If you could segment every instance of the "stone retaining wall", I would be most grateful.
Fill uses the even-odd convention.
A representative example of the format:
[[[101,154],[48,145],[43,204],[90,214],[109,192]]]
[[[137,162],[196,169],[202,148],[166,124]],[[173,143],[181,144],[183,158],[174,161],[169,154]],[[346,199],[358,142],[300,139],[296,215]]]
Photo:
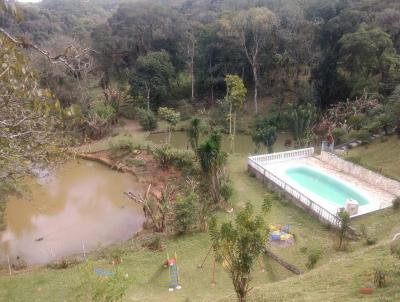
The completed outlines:
[[[380,188],[397,196],[400,196],[400,182],[394,180],[372,171],[365,168],[361,166],[345,160],[338,156],[332,153],[321,151],[321,155],[317,157],[323,161],[344,173],[349,174],[370,184],[379,186]]]

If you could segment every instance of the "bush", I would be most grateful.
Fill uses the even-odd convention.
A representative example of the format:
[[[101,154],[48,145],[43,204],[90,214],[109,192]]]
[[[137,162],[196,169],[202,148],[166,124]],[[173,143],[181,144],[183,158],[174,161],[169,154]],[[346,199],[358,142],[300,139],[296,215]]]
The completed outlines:
[[[157,251],[161,251],[163,248],[163,244],[160,236],[158,235],[154,235],[146,245],[150,250]]]
[[[370,246],[373,245],[375,245],[377,242],[377,238],[375,237],[367,237],[366,240],[366,244]]]
[[[110,145],[110,151],[111,149],[112,153],[116,153],[120,151],[127,152],[125,153],[130,153],[134,151],[136,147],[132,140],[129,138],[125,137],[120,139],[116,142],[111,142]]]
[[[380,133],[382,126],[382,124],[378,121],[375,120],[367,124],[363,129],[369,132],[369,133],[376,134]]]
[[[159,164],[162,169],[169,169],[172,165],[172,163],[174,159],[174,153],[172,149],[169,145],[162,145],[164,146],[153,148],[153,153],[154,157]]]
[[[173,161],[173,165],[182,170],[183,169],[190,169],[192,168],[195,161],[194,152],[189,150],[173,149],[174,157]]]
[[[366,245],[372,245],[376,244],[377,240],[377,238],[372,236],[369,233],[365,225],[361,225],[361,234],[362,236],[365,240]]]
[[[107,105],[103,103],[97,103],[91,108],[90,113],[92,114],[96,114],[102,119],[108,121],[114,121],[116,117],[116,112],[114,108],[110,105]]]
[[[400,197],[398,197],[392,201],[392,206],[394,210],[399,210],[400,208]]]
[[[190,192],[186,192],[185,196],[181,196],[175,205],[175,228],[178,234],[183,234],[187,233],[193,229],[196,224],[196,210],[195,203],[197,202],[198,198],[197,194],[191,190]]]
[[[345,158],[347,159],[345,160],[352,162],[352,163],[360,165],[362,160],[361,161],[361,157],[359,156],[350,156]]]
[[[356,114],[358,115],[351,116],[348,121],[349,125],[355,130],[359,130],[365,125],[368,120],[367,116],[364,114]]]
[[[163,169],[169,169],[173,165],[180,169],[189,168],[193,167],[194,159],[194,155],[192,151],[188,151],[176,149],[171,148],[169,145],[164,145],[153,149],[153,154],[155,158]]]
[[[232,196],[234,190],[231,182],[229,181],[224,181],[222,185],[221,186],[220,190],[220,194],[225,201],[228,202]]]
[[[340,142],[346,134],[346,131],[342,128],[336,128],[332,130],[332,136],[334,137],[335,141],[336,141]]]
[[[351,137],[358,140],[362,141],[364,143],[369,143],[371,140],[371,136],[369,132],[367,130],[363,129],[361,130],[359,130],[351,132]]]
[[[138,112],[137,108],[134,103],[128,103],[126,104],[122,104],[124,105],[120,106],[119,111],[118,113],[122,116],[128,119],[134,119],[138,116]]]
[[[180,112],[181,118],[183,121],[190,119],[194,114],[194,109],[191,103],[187,100],[180,100],[178,103],[177,107],[177,111]]]
[[[143,130],[147,131],[151,131],[156,129],[157,127],[157,119],[155,115],[152,111],[148,111],[143,109],[138,109],[137,112],[137,117],[141,126]]]
[[[128,278],[127,274],[123,274],[121,270],[110,271],[110,276],[105,276],[99,275],[94,272],[94,266],[90,261],[80,268],[81,275],[78,287],[74,290],[77,292],[76,301],[102,301],[106,302],[117,301],[121,301],[125,295],[129,285],[132,281]]]
[[[383,288],[386,284],[386,278],[387,272],[383,269],[380,267],[378,267],[374,269],[374,285],[379,288]]]
[[[308,259],[308,260],[306,264],[306,267],[311,270],[312,269],[314,268],[317,262],[321,259],[322,255],[322,251],[319,249],[313,249],[309,252]]]
[[[70,259],[63,258],[62,259],[48,263],[46,266],[51,269],[58,269],[56,270],[66,269],[79,263],[80,262],[76,259],[68,260]]]
[[[393,241],[390,246],[390,250],[392,255],[398,258],[400,258],[400,239],[396,239],[398,240]]]

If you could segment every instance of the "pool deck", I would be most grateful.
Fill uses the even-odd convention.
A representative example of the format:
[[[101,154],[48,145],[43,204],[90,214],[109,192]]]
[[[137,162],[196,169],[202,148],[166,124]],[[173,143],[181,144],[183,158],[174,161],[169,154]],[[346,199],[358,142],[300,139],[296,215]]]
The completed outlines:
[[[370,203],[359,207],[358,213],[352,216],[352,218],[376,211],[385,208],[392,206],[392,201],[396,196],[380,187],[372,185],[363,180],[343,172],[326,162],[322,160],[316,155],[309,157],[289,160],[271,163],[262,164],[263,168],[282,179],[287,183],[330,212],[335,215],[340,208],[340,206],[331,202],[308,190],[286,175],[285,171],[289,168],[300,165],[309,166],[320,170],[326,174],[333,176],[343,182],[348,184],[352,188],[358,191],[368,199]]]

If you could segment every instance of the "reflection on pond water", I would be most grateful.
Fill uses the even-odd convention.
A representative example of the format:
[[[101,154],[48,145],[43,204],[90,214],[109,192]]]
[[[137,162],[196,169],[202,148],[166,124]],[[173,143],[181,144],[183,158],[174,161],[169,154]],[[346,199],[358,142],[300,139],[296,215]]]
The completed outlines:
[[[266,153],[265,148],[261,147],[257,153],[256,147],[252,140],[250,135],[242,134],[237,134],[235,138],[234,152],[236,153],[248,155],[248,154],[261,153]],[[180,149],[185,149],[189,148],[188,140],[185,132],[183,131],[172,132],[170,144],[174,147]],[[291,138],[291,134],[280,132],[278,134],[277,140],[274,146],[274,152],[285,151],[284,143],[286,139]],[[152,142],[158,144],[162,144],[166,142],[166,133],[154,133],[149,135],[147,139]],[[229,135],[224,134],[222,138],[222,147],[224,151],[229,152],[230,150],[230,146]]]
[[[128,239],[141,228],[144,219],[141,207],[124,196],[123,191],[137,191],[140,187],[133,175],[118,173],[96,163],[84,161],[67,163],[53,175],[37,180],[29,180],[27,184],[29,191],[21,198],[11,197],[8,202],[5,215],[6,223],[6,230],[0,234],[0,261],[4,262],[7,254],[13,261],[18,257],[29,263],[44,263],[65,256],[91,250],[97,247]]]

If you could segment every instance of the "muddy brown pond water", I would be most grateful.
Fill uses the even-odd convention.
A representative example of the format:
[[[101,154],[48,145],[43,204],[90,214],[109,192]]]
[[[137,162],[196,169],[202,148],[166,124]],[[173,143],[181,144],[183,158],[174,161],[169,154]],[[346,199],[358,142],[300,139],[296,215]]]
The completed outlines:
[[[86,161],[73,161],[65,164],[60,168],[46,176],[38,179],[26,181],[27,190],[23,197],[11,197],[8,202],[5,214],[6,228],[0,235],[0,262],[4,263],[9,255],[11,262],[15,262],[18,257],[29,264],[36,263],[46,263],[69,255],[91,251],[98,247],[129,239],[135,233],[141,229],[144,218],[141,207],[130,200],[123,193],[127,191],[137,192],[141,187],[134,175],[119,173],[97,163]]]

